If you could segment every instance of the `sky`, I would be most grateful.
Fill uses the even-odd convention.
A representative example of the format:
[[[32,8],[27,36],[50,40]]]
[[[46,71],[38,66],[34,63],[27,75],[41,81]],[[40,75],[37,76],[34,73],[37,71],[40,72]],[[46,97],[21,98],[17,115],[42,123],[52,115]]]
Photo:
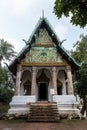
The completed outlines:
[[[70,22],[70,18],[67,18],[63,16],[62,19],[58,19],[53,12],[54,2],[56,0],[0,0],[0,39],[5,38],[3,39],[14,45],[16,51],[19,52],[25,45],[25,44],[22,39],[25,39],[26,41],[30,38],[29,37],[34,29],[40,17],[42,17],[42,10],[44,10],[44,17],[48,17],[47,18],[52,26],[56,33],[56,34],[60,40],[61,41],[65,39],[67,40],[63,43],[63,47],[64,45],[65,49],[70,50],[73,48],[73,44],[76,43],[77,39],[78,41],[81,34],[87,35],[87,27],[86,27],[83,29],[78,26],[77,27],[72,25]]]

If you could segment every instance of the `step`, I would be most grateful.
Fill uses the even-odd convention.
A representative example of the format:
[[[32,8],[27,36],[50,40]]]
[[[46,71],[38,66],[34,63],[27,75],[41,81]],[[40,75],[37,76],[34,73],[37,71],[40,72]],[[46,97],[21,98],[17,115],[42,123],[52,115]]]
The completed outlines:
[[[36,112],[34,111],[39,112],[47,112],[45,113],[50,112],[55,112],[53,111],[58,112],[58,110],[51,110],[53,109],[49,110],[42,110],[38,109],[40,110],[35,109],[37,110],[33,109],[29,111],[32,112]]]
[[[44,114],[48,115],[46,114],[51,114],[54,115],[59,113],[57,112],[55,112],[51,111],[53,112],[48,112],[44,111],[42,112],[30,111],[29,114],[33,114],[31,113],[39,115],[43,114],[46,115]]]
[[[28,119],[58,119],[60,117],[58,116],[32,116],[28,117]]]
[[[42,103],[38,102],[40,103],[31,103],[30,106],[30,111],[28,115],[28,121],[44,121],[42,122],[46,121],[44,122],[49,121],[58,121],[59,120],[59,116],[58,112],[57,105],[56,103],[40,102]]]
[[[45,107],[41,106],[43,107],[38,107],[34,106],[32,107],[30,106],[31,109],[58,109],[55,107]]]
[[[29,119],[26,121],[31,122],[58,122],[60,120],[58,119]]]
[[[34,116],[39,117],[41,116],[42,117],[50,117],[48,116],[53,117],[58,117],[58,114],[53,115],[51,114],[31,114],[27,116],[30,117],[36,117]]]

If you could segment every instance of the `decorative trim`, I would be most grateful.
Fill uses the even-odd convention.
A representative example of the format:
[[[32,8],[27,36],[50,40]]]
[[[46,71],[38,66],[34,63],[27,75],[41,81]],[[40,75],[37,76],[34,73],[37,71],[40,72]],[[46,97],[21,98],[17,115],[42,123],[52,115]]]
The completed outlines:
[[[36,43],[32,46],[37,47],[55,47],[57,45],[50,43],[44,43],[46,44],[43,43],[39,44],[41,43]]]
[[[27,63],[21,62],[20,64],[23,66],[67,66],[68,64],[64,62],[59,62],[61,63],[55,62],[50,63],[52,62],[49,63],[37,63],[33,62]]]

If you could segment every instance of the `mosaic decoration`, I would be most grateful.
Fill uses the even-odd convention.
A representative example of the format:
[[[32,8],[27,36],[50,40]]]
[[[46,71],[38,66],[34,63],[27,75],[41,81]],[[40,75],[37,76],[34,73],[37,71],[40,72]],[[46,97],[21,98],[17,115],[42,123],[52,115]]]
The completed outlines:
[[[34,47],[29,51],[31,52],[28,52],[26,56],[25,61],[26,62],[28,63],[29,62],[45,63],[56,62],[63,62],[63,60],[60,54],[58,54],[58,51],[57,53],[56,48],[52,47],[47,48],[43,47]]]
[[[34,50],[32,50],[32,62],[47,62],[56,61],[56,56],[55,58],[56,50],[52,48],[38,48]]]
[[[54,44],[51,38],[46,30],[47,29],[40,29],[38,34],[36,34],[36,40],[35,44],[36,46],[39,45],[39,46],[44,45],[48,45],[46,44],[51,45],[53,46]]]
[[[63,60],[61,55],[58,53],[54,43],[53,42],[51,38],[46,30],[47,29],[40,29],[39,32],[38,36],[36,36],[36,41],[30,51],[26,54],[26,58],[23,60],[21,61],[28,63],[30,62],[33,63],[31,62],[36,63],[48,63],[57,62],[61,62],[65,61]],[[49,44],[51,46],[47,47],[49,46],[45,46]],[[37,46],[38,45],[40,46]]]

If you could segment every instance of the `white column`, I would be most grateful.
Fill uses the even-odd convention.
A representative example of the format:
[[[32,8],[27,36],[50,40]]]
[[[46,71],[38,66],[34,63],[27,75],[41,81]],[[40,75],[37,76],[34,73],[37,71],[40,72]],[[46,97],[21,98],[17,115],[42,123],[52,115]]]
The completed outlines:
[[[56,67],[52,67],[52,76],[53,84],[54,94],[57,94],[57,74]]]
[[[68,89],[68,95],[73,95],[73,87],[72,78],[71,67],[69,66],[66,67],[67,71],[67,77]]]
[[[20,65],[18,65],[17,68],[16,81],[16,82],[15,95],[20,95],[20,88],[21,78],[22,70],[22,66]]]
[[[65,95],[66,95],[66,87],[65,83],[67,82],[63,81],[63,85],[62,94]]]
[[[36,89],[36,67],[32,67],[32,82],[31,91],[31,95],[35,95]]]

